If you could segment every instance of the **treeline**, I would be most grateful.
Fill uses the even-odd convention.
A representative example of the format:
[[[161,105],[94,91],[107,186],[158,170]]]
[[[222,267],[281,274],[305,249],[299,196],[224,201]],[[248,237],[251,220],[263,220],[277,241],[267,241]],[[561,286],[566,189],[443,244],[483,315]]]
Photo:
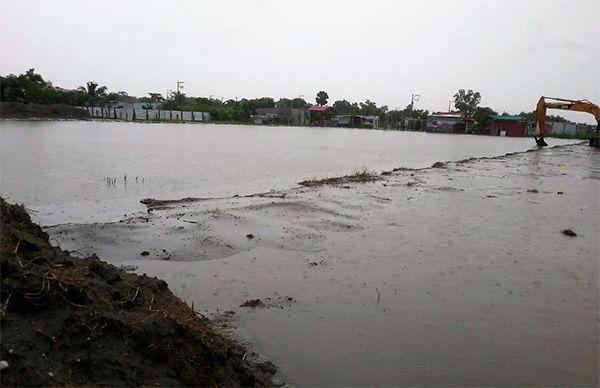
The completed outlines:
[[[176,94],[160,102],[160,109],[200,111],[209,112],[213,120],[238,121],[250,121],[250,116],[257,113],[260,108],[301,109],[306,109],[312,105],[302,98],[289,99],[284,97],[277,100],[270,97],[265,97],[254,99],[224,100],[202,97],[187,97],[182,93]],[[381,123],[397,121],[402,118],[425,119],[429,112],[425,110],[413,110],[410,105],[402,110],[388,110],[387,106],[378,106],[375,102],[368,100],[358,103],[352,103],[346,100],[337,100],[331,106],[331,115],[350,115],[379,116]],[[326,105],[328,101],[322,101],[322,105]],[[146,99],[138,99],[144,101]]]
[[[47,81],[32,68],[23,74],[0,76],[0,101],[42,104],[65,104],[75,106],[100,106],[112,101],[135,103],[142,103],[143,108],[157,108],[165,110],[179,110],[209,112],[214,121],[248,122],[261,108],[284,108],[305,109],[312,105],[302,98],[281,98],[276,100],[271,97],[264,97],[252,99],[219,99],[211,97],[190,97],[180,91],[164,96],[160,93],[149,92],[145,97],[130,96],[126,91],[110,92],[107,87],[91,81],[75,90],[69,90],[53,86],[51,82]],[[420,130],[425,119],[430,114],[428,110],[415,109],[412,103],[401,109],[390,110],[386,105],[380,106],[369,100],[357,103],[343,99],[334,101],[331,105],[330,115],[350,115],[379,116],[380,125],[386,127],[399,127],[400,123],[413,122],[412,129]],[[454,96],[455,109],[463,113],[465,117],[472,120],[481,128],[485,128],[490,122],[490,116],[498,113],[490,107],[479,107],[480,94],[471,90],[460,89]],[[318,91],[314,102],[318,105],[328,105],[329,97],[325,91]],[[519,113],[530,121],[535,121],[535,111]],[[561,116],[548,115],[548,121],[568,121]]]
[[[5,76],[0,76],[0,101],[7,102],[12,102],[40,104],[46,105],[51,104],[65,104],[75,106],[97,106],[112,100],[117,100],[131,102],[136,102],[138,98],[130,96],[124,91],[107,93],[109,92],[105,86],[100,87],[97,83],[89,82],[75,90],[71,90],[53,86],[51,82],[46,80],[39,74],[35,73],[35,69],[30,69],[23,74],[17,75],[12,74]]]
[[[45,81],[41,75],[35,73],[33,68],[18,76],[14,75],[0,76],[0,101],[7,102],[13,102],[43,104],[64,104],[78,106],[83,106],[86,102],[85,94],[80,91],[76,90],[68,90],[52,87],[51,83]]]
[[[0,76],[0,101],[42,104],[64,104],[76,106],[101,106],[112,101],[135,103],[142,103],[142,107],[148,108],[155,107],[165,110],[183,110],[208,112],[213,120],[220,121],[234,121],[243,122],[248,121],[262,108],[282,108],[305,109],[313,105],[302,98],[281,98],[277,100],[271,97],[264,97],[252,99],[219,99],[211,97],[191,97],[182,92],[172,92],[167,97],[159,93],[149,92],[148,96],[140,97],[131,96],[125,91],[111,92],[107,87],[91,81],[75,90],[70,90],[57,87],[45,79],[33,69],[29,69],[25,74]],[[414,109],[410,104],[403,110],[389,110],[387,106],[378,106],[375,102],[368,100],[359,103],[342,100],[333,101],[331,115],[353,115],[378,116],[383,124],[387,121],[391,123],[407,118],[420,119],[425,119],[429,112],[425,110]],[[326,91],[320,91],[314,101],[319,105],[326,105],[330,99]]]

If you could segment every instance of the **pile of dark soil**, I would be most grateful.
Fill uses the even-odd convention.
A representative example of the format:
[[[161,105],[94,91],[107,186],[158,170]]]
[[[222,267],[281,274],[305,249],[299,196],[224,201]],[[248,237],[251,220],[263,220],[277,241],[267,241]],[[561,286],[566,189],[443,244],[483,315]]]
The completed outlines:
[[[0,197],[0,256],[1,284],[0,326],[1,332],[0,358],[3,369],[0,373],[0,384],[7,386],[97,385],[121,386],[126,385],[158,385],[233,386],[272,385],[273,366],[269,363],[257,364],[245,359],[245,349],[215,331],[207,319],[198,315],[182,301],[173,295],[163,280],[128,273],[101,261],[97,257],[79,258],[50,245],[47,234],[33,222],[23,207],[8,204]]]
[[[51,104],[47,105],[37,104],[28,104],[13,102],[0,102],[0,118],[19,118],[23,119],[30,118],[52,118],[75,119],[88,118],[89,116],[88,112],[84,109],[66,104]]]

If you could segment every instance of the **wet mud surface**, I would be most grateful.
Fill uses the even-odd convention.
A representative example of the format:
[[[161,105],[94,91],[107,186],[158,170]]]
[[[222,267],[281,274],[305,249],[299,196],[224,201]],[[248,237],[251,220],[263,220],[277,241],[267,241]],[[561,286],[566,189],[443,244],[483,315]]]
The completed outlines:
[[[95,253],[109,261],[166,280],[174,291],[190,303],[205,307],[207,316],[225,317],[233,332],[280,367],[283,380],[298,385],[598,385],[598,315],[600,152],[587,146],[574,145],[452,163],[446,162],[429,169],[389,171],[371,182],[296,188],[267,195],[178,201],[148,202],[147,211],[107,224],[72,224],[53,226],[46,231],[64,248],[87,254]],[[256,299],[255,307],[241,306]],[[570,229],[576,236],[563,234]]]

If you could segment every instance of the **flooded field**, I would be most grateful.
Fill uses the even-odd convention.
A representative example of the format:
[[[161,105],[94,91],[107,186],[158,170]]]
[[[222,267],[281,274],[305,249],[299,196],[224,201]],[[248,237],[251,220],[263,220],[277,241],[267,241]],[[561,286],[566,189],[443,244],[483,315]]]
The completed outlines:
[[[22,202],[37,212],[35,220],[45,225],[69,222],[116,221],[126,213],[143,210],[138,200],[145,198],[217,197],[248,194],[292,187],[304,179],[343,175],[364,169],[379,171],[402,167],[427,167],[438,161],[457,160],[473,157],[501,155],[508,152],[522,151],[532,148],[534,141],[529,138],[508,138],[321,128],[268,127],[229,125],[140,124],[112,122],[54,121],[1,121],[0,126],[0,172],[1,194],[13,201]],[[551,144],[564,144],[570,141],[551,139]]]
[[[446,385],[465,386],[497,384],[507,386],[598,385],[598,316],[600,157],[599,151],[580,144],[534,151],[531,139],[520,139],[336,129],[199,125],[147,125],[87,122],[2,122],[2,194],[35,210],[53,241],[83,256],[94,253],[110,263],[166,280],[172,290],[278,366],[280,379],[294,385]],[[437,161],[458,160],[480,156],[498,156],[449,163],[421,170],[399,170],[366,183],[300,187],[296,183],[305,178],[343,175],[362,168],[379,171],[402,167],[428,167]],[[155,198],[145,206],[138,201],[146,197]],[[505,152],[532,151],[497,157]],[[570,228],[576,236],[561,233]],[[247,193],[267,193],[244,198]],[[190,196],[203,198],[177,201]],[[551,144],[568,142],[549,139]]]

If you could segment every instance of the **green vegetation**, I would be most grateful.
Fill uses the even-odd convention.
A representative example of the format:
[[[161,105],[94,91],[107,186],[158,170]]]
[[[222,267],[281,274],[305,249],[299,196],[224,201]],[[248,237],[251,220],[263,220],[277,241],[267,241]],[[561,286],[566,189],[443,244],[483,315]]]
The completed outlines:
[[[76,90],[67,90],[53,87],[51,83],[44,80],[41,75],[35,73],[34,69],[29,69],[27,72],[18,76],[12,74],[5,76],[0,76],[0,101],[7,102],[33,103],[42,104],[64,104],[76,106],[83,106],[86,100],[86,96],[82,91]]]
[[[472,90],[459,89],[457,93],[454,96],[455,107],[458,111],[463,113],[465,118],[470,119],[480,103],[481,97],[480,93]]]
[[[474,111],[472,117],[475,120],[478,130],[482,131],[488,128],[492,121],[491,116],[499,114],[496,111],[489,107],[477,107]]]
[[[317,93],[316,100],[317,105],[321,106],[325,106],[327,104],[329,97],[326,91],[320,91]]]
[[[95,106],[106,97],[107,93],[107,87],[105,86],[98,87],[99,85],[92,81],[88,81],[86,86],[82,86],[78,88],[78,92],[79,91],[84,94],[87,102],[91,106]]]
[[[148,96],[140,97],[130,96],[126,91],[110,92],[107,87],[93,81],[88,82],[75,90],[69,90],[53,86],[51,82],[47,81],[32,68],[23,74],[0,76],[0,101],[47,105],[62,104],[74,106],[100,106],[111,101],[132,103],[139,102],[146,109],[157,107],[162,110],[208,112],[212,121],[222,123],[243,124],[251,121],[251,116],[256,115],[260,108],[305,109],[311,105],[302,98],[281,98],[277,100],[271,97],[232,99],[227,100],[210,97],[191,97],[181,92],[172,92],[166,96],[156,92],[149,92]],[[375,102],[368,99],[363,102],[351,102],[345,99],[335,100],[326,116],[345,115],[378,116],[380,127],[402,129],[423,130],[423,124],[429,114],[428,110],[414,109],[414,104],[408,104],[404,109],[396,108],[390,111],[387,105],[378,106]],[[477,125],[475,130],[482,131],[490,124],[490,116],[496,113],[491,107],[478,107],[481,97],[480,93],[472,90],[459,89],[454,96],[454,105],[457,110],[464,113],[466,118],[474,120]],[[322,90],[317,93],[315,102],[322,107],[329,102],[329,94]],[[563,122],[569,121],[560,116],[548,115],[546,121]],[[535,112],[522,112],[518,115],[525,117],[530,121],[535,121]],[[157,119],[153,121],[160,122],[164,120]]]
[[[336,185],[349,183],[364,182],[375,181],[381,179],[377,173],[373,172],[364,169],[345,176],[317,179],[316,178],[299,182],[300,185],[309,187],[313,186],[332,185]]]
[[[256,113],[257,109],[262,108],[273,108],[277,106],[275,100],[270,97],[265,97],[254,99],[247,99],[235,100],[231,99],[224,101],[221,99],[201,97],[187,97],[181,93],[174,93],[160,105],[160,109],[171,110],[185,110],[201,112],[207,112],[211,115],[211,120],[223,122],[223,121],[232,122],[246,122],[250,121],[250,116]],[[284,107],[290,107],[291,100],[286,100]]]
[[[546,122],[568,122],[570,121],[558,115],[553,115],[547,114],[546,117]],[[537,121],[536,120],[536,114],[535,109],[534,111],[528,112],[522,112],[517,115],[520,116],[525,117],[528,121],[533,122]]]
[[[127,174],[124,174],[123,178],[121,180],[117,177],[109,176],[104,177],[103,180],[108,186],[112,186],[116,187],[117,183],[121,181],[123,185],[127,185]],[[140,176],[136,176],[135,178],[135,182],[136,184],[140,183],[143,185],[145,181],[145,178]]]

